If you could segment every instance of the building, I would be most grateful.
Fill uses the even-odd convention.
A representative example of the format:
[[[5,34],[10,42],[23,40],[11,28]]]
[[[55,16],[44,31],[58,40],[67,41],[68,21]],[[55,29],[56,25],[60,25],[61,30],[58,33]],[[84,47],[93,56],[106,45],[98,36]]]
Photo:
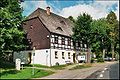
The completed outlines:
[[[14,53],[14,62],[16,58],[20,58],[22,62],[29,63],[40,64],[44,65],[51,66],[58,64],[65,64],[69,62],[72,63],[78,62],[79,61],[78,56],[81,56],[82,59],[82,55],[86,56],[87,50],[87,45],[82,43],[82,41],[78,42],[79,41],[73,42],[73,41],[71,37],[72,33],[73,34],[72,30],[73,24],[69,19],[62,17],[51,12],[50,11],[50,7],[47,7],[46,10],[39,8],[29,15],[27,20],[23,22],[22,26],[27,35],[27,38],[29,42],[30,46],[31,47],[27,50]],[[35,55],[31,54],[33,53],[33,47],[35,47],[34,54],[35,52]]]

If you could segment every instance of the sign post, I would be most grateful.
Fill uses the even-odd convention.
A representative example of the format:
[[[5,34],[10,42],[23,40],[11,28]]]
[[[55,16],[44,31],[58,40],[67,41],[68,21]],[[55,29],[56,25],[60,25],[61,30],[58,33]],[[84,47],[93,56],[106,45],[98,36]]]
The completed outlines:
[[[20,68],[21,60],[17,58],[16,61],[16,70],[20,70]]]

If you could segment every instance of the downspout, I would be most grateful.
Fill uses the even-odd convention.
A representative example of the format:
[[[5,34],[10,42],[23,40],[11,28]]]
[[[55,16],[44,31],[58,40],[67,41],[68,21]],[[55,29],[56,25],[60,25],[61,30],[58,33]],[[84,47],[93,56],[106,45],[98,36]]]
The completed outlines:
[[[50,67],[51,65],[51,32],[50,34]]]

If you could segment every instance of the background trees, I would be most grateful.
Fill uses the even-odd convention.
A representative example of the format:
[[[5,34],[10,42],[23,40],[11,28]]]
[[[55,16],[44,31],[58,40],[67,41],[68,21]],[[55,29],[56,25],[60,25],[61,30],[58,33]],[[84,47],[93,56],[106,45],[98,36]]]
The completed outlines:
[[[107,30],[108,26],[107,21],[105,18],[100,18],[102,19],[95,20],[92,22],[91,27],[91,32],[95,33],[94,34],[92,40],[92,45],[91,43],[92,47],[92,51],[96,53],[98,53],[98,51],[104,52],[103,53],[103,55],[102,56],[104,60],[105,55],[105,51],[108,45],[109,39],[107,35]],[[104,51],[102,51],[102,50],[103,50]]]
[[[106,18],[96,19],[98,20],[92,20],[91,16],[85,13],[81,14],[83,15],[78,16],[76,20],[72,19],[74,18],[70,16],[69,19],[73,22],[74,22],[73,32],[73,36],[72,36],[74,40],[79,40],[85,42],[83,43],[87,43],[89,49],[90,48],[92,49],[90,50],[94,53],[96,53],[98,59],[99,58],[104,59],[106,54],[104,53],[107,52],[107,56],[111,57],[109,53],[111,53],[112,50],[112,60],[115,56],[114,55],[114,48],[119,54],[118,50],[119,46],[118,44],[119,40],[119,28],[117,18],[114,12],[111,11],[107,16]]]
[[[91,32],[90,28],[91,30],[90,26],[91,28],[92,17],[89,15],[85,13],[83,13],[83,15],[78,16],[76,22],[75,20],[75,24],[73,30],[73,39],[75,40],[82,41],[82,42],[87,44],[88,48],[87,60],[89,60],[86,62],[90,63],[90,50],[91,44],[90,46],[91,42]]]
[[[0,57],[4,57],[2,55],[7,52],[19,51],[20,50],[24,48],[25,46],[23,40],[25,39],[24,37],[24,33],[20,25],[21,25],[21,21],[23,20],[22,13],[22,7],[21,9],[19,0],[3,0],[1,1],[0,2]]]
[[[117,17],[114,12],[111,11],[107,16],[107,18],[106,18],[109,26],[108,29],[108,35],[111,43],[112,57],[112,61],[114,57],[114,49],[116,42],[115,40],[117,40],[118,32],[117,33],[118,25]]]

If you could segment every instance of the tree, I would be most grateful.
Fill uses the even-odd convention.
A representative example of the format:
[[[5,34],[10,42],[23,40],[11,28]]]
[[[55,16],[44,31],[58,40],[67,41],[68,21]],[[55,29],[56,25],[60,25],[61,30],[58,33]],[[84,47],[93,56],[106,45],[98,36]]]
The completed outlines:
[[[75,22],[75,21],[73,17],[71,16],[69,16],[68,19],[70,19],[74,24]]]
[[[92,36],[94,37],[91,39],[93,39],[92,42],[93,42],[92,45],[93,51],[97,52],[98,51],[102,49],[103,51],[103,55],[102,56],[104,60],[105,54],[105,50],[108,45],[107,42],[109,42],[109,39],[107,35],[107,26],[108,28],[107,20],[104,18],[100,18],[102,19],[94,20],[92,23],[91,30],[93,31],[90,31],[96,34]],[[102,51],[101,50],[101,52],[102,52]]]
[[[92,17],[89,15],[85,13],[81,14],[83,15],[78,16],[76,22],[75,20],[75,24],[73,29],[73,33],[72,37],[73,35],[73,40],[76,40],[81,41],[87,44],[88,49],[87,58],[87,62],[90,63],[90,49],[91,45],[90,47],[91,41],[90,43],[91,39],[90,37],[91,33],[91,32],[90,28],[91,30],[90,26],[91,28]]]
[[[108,30],[108,34],[111,42],[112,56],[112,61],[114,57],[114,53],[115,41],[117,38],[117,34],[116,29],[118,26],[118,24],[117,17],[113,11],[111,11],[107,16],[107,18],[106,18],[109,25]]]
[[[20,25],[21,25],[21,21],[23,20],[22,13],[22,7],[21,9],[19,0],[4,0],[0,1],[0,55],[2,57],[1,55],[3,55],[3,53],[7,52],[11,51],[10,52],[22,50],[25,46],[23,42],[24,38],[25,40],[24,35],[25,35]]]

